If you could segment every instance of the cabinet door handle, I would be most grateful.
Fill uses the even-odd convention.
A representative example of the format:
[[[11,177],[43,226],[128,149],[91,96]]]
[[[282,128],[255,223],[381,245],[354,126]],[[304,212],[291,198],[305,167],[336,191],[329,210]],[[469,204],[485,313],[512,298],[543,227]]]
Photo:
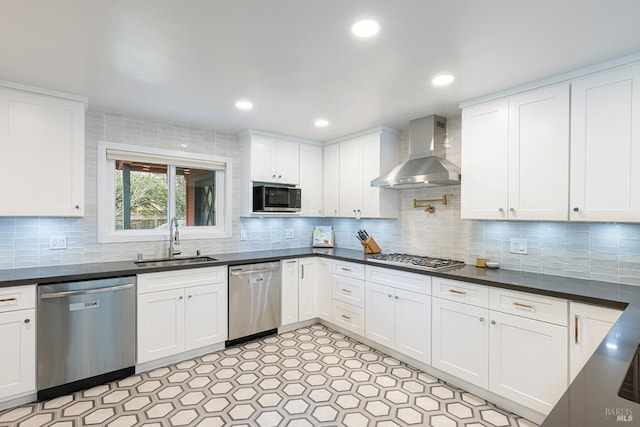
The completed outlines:
[[[395,299],[397,300],[400,298],[397,296],[395,296]]]
[[[392,298],[392,295],[390,294],[387,295],[389,296],[387,297]]]
[[[13,297],[9,298],[0,299],[0,303],[10,302],[17,301],[17,298]]]
[[[482,317],[479,318],[480,322],[484,322],[486,320]]]
[[[466,292],[465,291],[461,291],[453,289],[450,289],[449,292],[454,294],[461,295],[466,295]]]
[[[351,290],[342,288],[341,290],[346,293],[352,293],[352,292]]]
[[[179,300],[183,300],[183,296],[179,296],[178,300],[179,298]]]
[[[509,208],[509,211],[513,213],[515,212],[515,209],[513,208]]]
[[[497,324],[496,323],[496,321],[495,320],[491,320],[490,324],[491,323],[493,325]]]
[[[192,297],[192,295],[188,295],[188,299],[191,299]]]
[[[504,213],[504,209],[503,208],[499,208],[498,210],[500,213]]]
[[[349,268],[341,267],[341,270],[348,272],[353,271]]]
[[[291,264],[296,262],[296,260],[290,260],[292,261],[288,261],[285,263]]]
[[[574,212],[578,212],[579,210],[579,208],[578,207],[574,207],[573,210]]]
[[[76,210],[80,210],[80,205],[76,204],[75,207]]]
[[[29,324],[30,323],[30,319],[28,318],[24,320],[25,325],[26,324]]]
[[[272,178],[276,178],[276,174],[274,174],[273,173]]]
[[[579,344],[580,343],[579,334],[579,315],[575,315],[574,320],[574,332],[575,336],[574,338],[575,344]]]
[[[301,267],[301,279],[304,279],[304,264],[302,264]]]
[[[513,303],[516,307],[523,308],[530,310],[534,310],[535,308],[535,306],[533,305],[516,302]]]
[[[351,317],[343,314],[340,316],[344,318],[344,319],[351,320]]]
[[[280,175],[278,175],[278,179],[281,179],[283,177]]]

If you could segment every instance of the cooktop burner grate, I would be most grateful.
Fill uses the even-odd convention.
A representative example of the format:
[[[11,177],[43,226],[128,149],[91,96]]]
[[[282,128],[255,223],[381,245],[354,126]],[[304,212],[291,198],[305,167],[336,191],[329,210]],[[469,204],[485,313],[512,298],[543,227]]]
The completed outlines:
[[[378,254],[370,255],[367,259],[371,261],[388,264],[399,265],[431,271],[437,271],[464,266],[466,264],[461,261],[423,256],[394,253],[392,254]]]

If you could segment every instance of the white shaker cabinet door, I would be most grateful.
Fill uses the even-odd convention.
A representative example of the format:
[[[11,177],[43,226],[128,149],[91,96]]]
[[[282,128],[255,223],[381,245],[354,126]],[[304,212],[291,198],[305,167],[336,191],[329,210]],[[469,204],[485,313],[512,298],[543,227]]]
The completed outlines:
[[[302,198],[300,216],[316,217],[323,216],[323,152],[322,147],[308,144],[300,144],[300,186]]]
[[[340,154],[339,173],[339,200],[340,216],[353,218],[359,216],[358,211],[361,210],[360,202],[361,198],[361,186],[360,153],[359,140],[356,138],[339,143]]]
[[[488,309],[446,300],[439,298],[433,298],[432,351],[432,366],[483,388],[488,388],[488,358],[489,332],[488,328],[489,316]]]
[[[137,340],[137,363],[142,363],[183,352],[185,348],[184,315],[184,289],[176,289],[165,291],[137,295],[137,325],[138,329]]]
[[[298,259],[287,259],[281,261],[281,272],[282,276],[281,287],[281,325],[288,325],[298,322],[299,316],[298,306],[299,294],[298,269]]]
[[[224,342],[227,337],[227,287],[226,283],[208,285],[185,288],[185,350],[189,350],[218,343]]]
[[[395,291],[395,348],[400,352],[415,359],[428,364],[431,364],[431,297],[423,294],[397,289]]]
[[[251,180],[258,182],[277,182],[277,140],[271,137],[260,135],[251,135]]]
[[[634,65],[572,81],[571,110],[572,123],[571,128],[570,218],[573,221],[607,221],[640,222],[640,65]]]
[[[340,144],[334,144],[325,147],[323,155],[323,179],[324,183],[323,202],[323,210],[325,216],[335,217],[340,216]]]
[[[318,317],[318,261],[317,257],[310,257],[308,258],[302,258],[298,260],[299,273],[298,282],[298,321],[304,321],[313,319]]]
[[[518,95],[509,97],[509,165],[508,218],[518,220],[568,220],[569,174],[569,83],[563,85],[534,90]]]
[[[276,160],[277,182],[281,184],[294,185],[299,185],[299,148],[300,144],[296,142],[278,140],[276,148]]]
[[[333,292],[332,287],[332,271],[333,269],[332,260],[325,258],[318,258],[317,263],[317,303],[318,317],[323,320],[330,321],[332,320],[332,314],[331,310],[332,306],[332,296]]]
[[[585,304],[571,301],[569,307],[570,330],[569,355],[570,382],[572,382],[593,354],[621,315],[622,311],[616,309]]]
[[[548,414],[567,388],[568,368],[567,340],[568,336],[566,327],[503,313],[490,311],[489,377],[489,390],[544,414]]]
[[[391,287],[369,282],[366,282],[366,294],[365,298],[366,304],[365,316],[366,316],[365,326],[367,338],[393,349],[395,346],[395,289]]]
[[[28,393],[36,391],[36,336],[35,309],[28,309],[15,311],[0,313],[0,351],[0,395],[0,401]]]
[[[39,216],[76,217],[84,215],[84,136],[85,128],[84,103],[77,101],[15,90],[0,88],[0,216]]]
[[[463,176],[461,184],[461,217],[476,219],[507,219],[508,171],[508,98],[504,98],[463,109],[462,115],[462,150],[461,167]]]

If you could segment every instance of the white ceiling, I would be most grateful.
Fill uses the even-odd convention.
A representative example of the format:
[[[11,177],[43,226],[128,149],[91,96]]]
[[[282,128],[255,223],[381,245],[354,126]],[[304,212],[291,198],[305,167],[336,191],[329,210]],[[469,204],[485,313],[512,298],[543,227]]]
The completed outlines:
[[[92,106],[230,131],[257,129],[323,141],[379,125],[405,129],[410,119],[434,113],[452,116],[459,114],[458,102],[616,58],[640,52],[640,0],[629,0],[189,0],[0,0],[0,79],[84,95]],[[375,18],[381,23],[380,33],[371,39],[356,39],[349,33],[350,23],[359,18]],[[430,84],[431,78],[442,71],[456,74],[453,86],[437,88]],[[238,98],[248,98],[256,105],[252,111],[238,111],[233,105]],[[328,118],[330,126],[321,130],[313,126],[315,118]]]

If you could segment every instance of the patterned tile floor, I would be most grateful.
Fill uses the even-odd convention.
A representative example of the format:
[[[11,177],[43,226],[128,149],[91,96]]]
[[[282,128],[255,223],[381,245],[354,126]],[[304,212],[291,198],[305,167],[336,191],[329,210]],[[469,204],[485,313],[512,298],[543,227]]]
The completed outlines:
[[[39,426],[65,427],[92,426],[124,427],[133,426],[381,426],[429,425],[434,426],[512,426],[529,427],[535,424],[500,409],[480,398],[443,382],[321,325],[313,326],[247,343],[221,351],[73,394],[0,412],[0,426],[34,427]]]

